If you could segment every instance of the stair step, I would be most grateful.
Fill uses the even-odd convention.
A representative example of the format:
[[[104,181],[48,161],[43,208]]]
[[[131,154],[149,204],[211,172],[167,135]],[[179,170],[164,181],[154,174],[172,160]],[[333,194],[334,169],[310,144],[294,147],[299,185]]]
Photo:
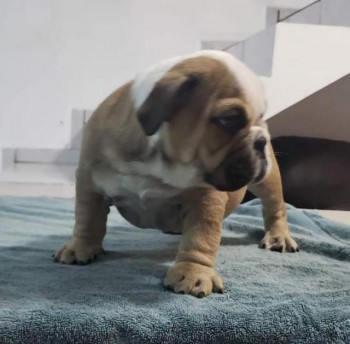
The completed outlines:
[[[31,183],[46,184],[69,185],[73,185],[75,181],[75,173],[76,167],[72,165],[46,164],[17,163],[9,166],[0,172],[0,182],[19,183]]]
[[[30,149],[24,148],[12,149],[8,149],[4,148],[3,151],[3,163],[2,163],[4,167],[11,165],[11,159],[13,164],[24,163],[29,163],[36,164],[34,163],[45,164],[53,164],[74,165],[78,165],[80,150],[78,149]]]
[[[54,197],[73,198],[75,195],[75,188],[74,184],[69,184],[65,185],[59,184],[52,184],[32,183],[4,182],[0,182],[0,196],[10,196],[33,197]]]

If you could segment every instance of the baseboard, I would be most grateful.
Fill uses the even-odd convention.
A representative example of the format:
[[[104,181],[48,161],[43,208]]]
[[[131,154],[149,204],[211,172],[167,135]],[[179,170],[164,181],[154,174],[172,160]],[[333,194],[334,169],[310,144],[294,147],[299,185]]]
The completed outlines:
[[[94,111],[88,110],[74,109],[72,112],[71,125],[70,140],[67,144],[68,148],[56,149],[51,149],[41,148],[37,149],[33,148],[3,148],[0,152],[0,171],[13,167],[16,164],[28,163],[29,164],[46,164],[69,165],[76,165],[78,164],[82,138],[83,129]]]

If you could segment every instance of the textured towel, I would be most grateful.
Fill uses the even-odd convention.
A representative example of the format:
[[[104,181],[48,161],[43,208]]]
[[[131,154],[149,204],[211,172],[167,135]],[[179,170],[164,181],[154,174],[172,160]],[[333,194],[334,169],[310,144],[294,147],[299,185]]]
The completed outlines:
[[[263,233],[260,202],[256,200],[242,206],[225,221],[222,242],[218,256],[217,269],[224,279],[225,292],[200,299],[186,295],[177,295],[163,289],[162,282],[166,270],[173,260],[180,237],[169,235],[153,230],[143,230],[133,227],[120,218],[116,210],[111,212],[108,231],[105,241],[106,256],[87,266],[53,264],[51,254],[69,239],[74,221],[72,200],[39,198],[21,198],[1,197],[0,202],[0,343],[58,343],[62,344],[79,343],[269,343],[350,343],[350,227],[324,219],[316,214],[288,207],[289,222],[293,236],[300,244],[301,253],[285,254],[258,249],[257,244]]]

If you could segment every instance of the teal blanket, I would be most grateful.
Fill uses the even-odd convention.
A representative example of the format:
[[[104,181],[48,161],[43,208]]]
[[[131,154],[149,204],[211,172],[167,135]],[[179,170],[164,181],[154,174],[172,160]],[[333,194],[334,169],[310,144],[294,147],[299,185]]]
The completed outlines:
[[[285,254],[258,249],[257,244],[263,233],[260,201],[256,200],[242,206],[225,221],[222,242],[218,257],[217,269],[225,281],[225,292],[200,299],[186,295],[177,295],[163,289],[162,282],[166,269],[172,264],[180,237],[169,235],[153,230],[140,230],[126,223],[114,209],[111,213],[105,247],[108,254],[89,266],[53,264],[51,254],[70,237],[74,220],[72,200],[61,199],[0,197],[0,344],[24,343],[94,344],[105,343],[287,343],[350,343],[350,226],[329,221],[312,212],[300,211],[288,205],[288,213],[291,232],[300,245],[301,253]]]

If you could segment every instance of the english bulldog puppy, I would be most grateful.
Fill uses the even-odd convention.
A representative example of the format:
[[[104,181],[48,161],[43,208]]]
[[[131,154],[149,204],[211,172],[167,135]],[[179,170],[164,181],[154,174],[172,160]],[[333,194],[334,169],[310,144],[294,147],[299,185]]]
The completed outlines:
[[[298,252],[298,246],[289,233],[279,171],[270,142],[268,130],[263,118],[266,106],[263,90],[257,76],[241,62],[228,53],[210,50],[174,58],[162,62],[146,70],[108,96],[96,110],[87,124],[84,132],[80,160],[76,175],[75,225],[72,238],[54,254],[55,261],[70,264],[87,264],[103,252],[102,242],[106,232],[106,222],[110,207],[113,203],[125,219],[141,228],[156,228],[169,233],[181,233],[182,237],[174,265],[169,268],[164,279],[164,285],[176,293],[190,294],[201,298],[215,292],[223,293],[223,281],[215,270],[215,261],[221,238],[222,222],[242,201],[247,188],[261,199],[266,233],[260,243],[261,248],[282,252]]]

